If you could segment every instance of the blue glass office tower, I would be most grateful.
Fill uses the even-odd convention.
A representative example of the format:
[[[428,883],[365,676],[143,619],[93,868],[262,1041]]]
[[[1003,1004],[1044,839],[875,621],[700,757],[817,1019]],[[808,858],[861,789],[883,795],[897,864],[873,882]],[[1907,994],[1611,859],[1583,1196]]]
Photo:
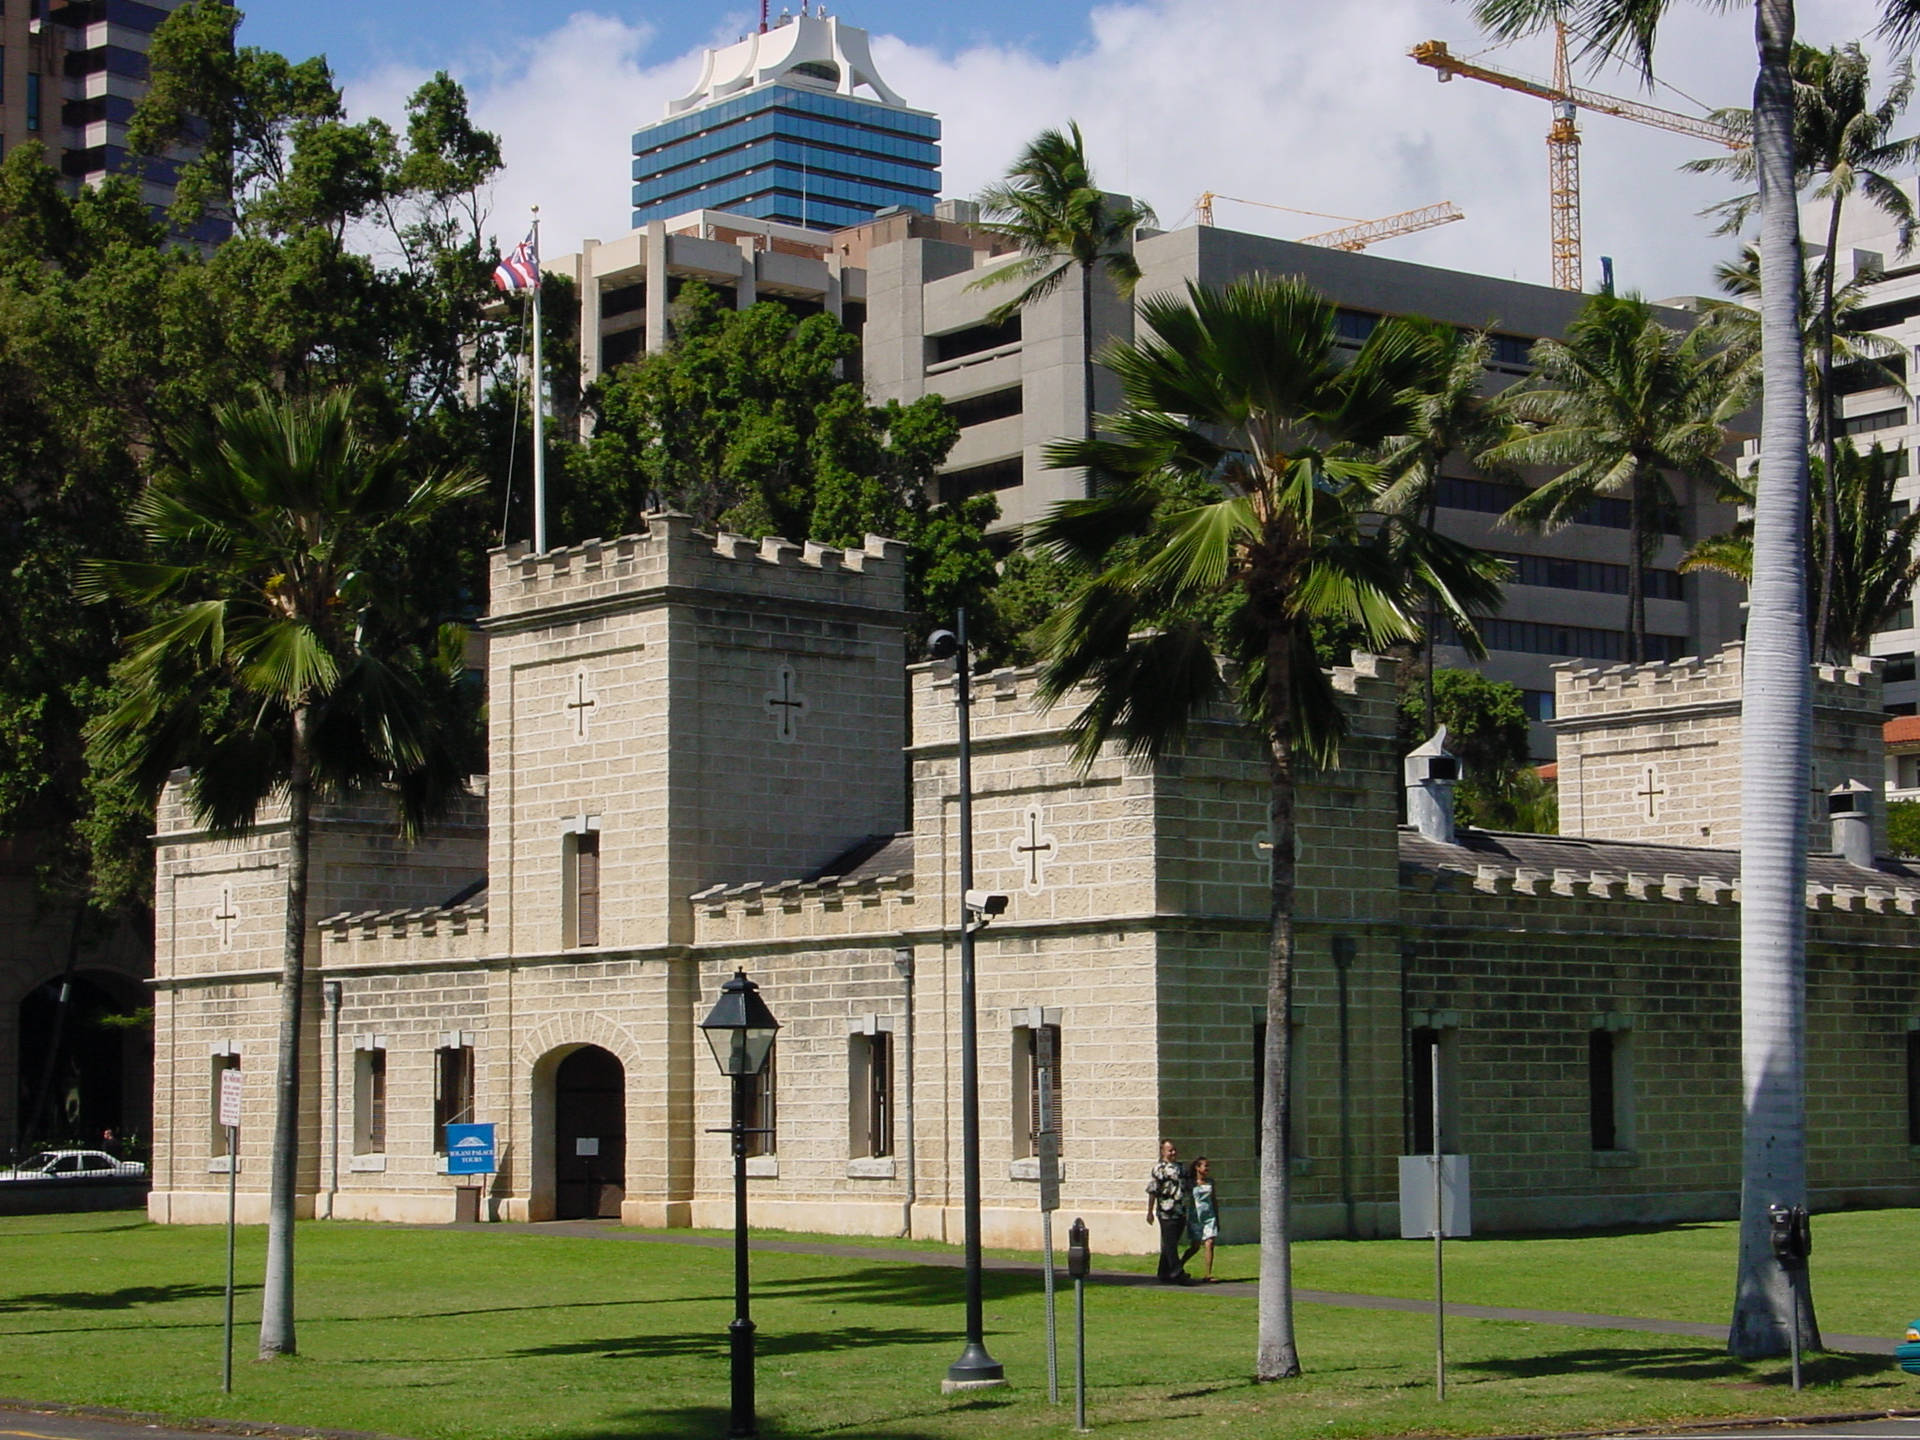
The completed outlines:
[[[939,120],[907,106],[877,77],[867,52],[866,34],[831,17],[802,14],[726,49],[708,52],[702,82],[690,95],[668,106],[669,116],[633,136],[633,227],[699,209],[712,209],[822,229],[858,224],[893,206],[930,213],[940,190]]]

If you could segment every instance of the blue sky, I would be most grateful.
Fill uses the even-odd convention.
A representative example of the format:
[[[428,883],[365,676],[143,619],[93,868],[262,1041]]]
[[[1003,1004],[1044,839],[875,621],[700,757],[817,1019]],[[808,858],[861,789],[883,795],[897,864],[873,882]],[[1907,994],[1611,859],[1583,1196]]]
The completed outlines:
[[[1547,282],[1546,103],[1467,81],[1443,85],[1406,57],[1410,44],[1437,37],[1463,55],[1487,50],[1462,0],[1334,0],[844,0],[831,10],[873,34],[873,55],[884,79],[911,104],[941,116],[945,194],[969,197],[995,178],[1040,128],[1081,122],[1100,184],[1144,197],[1170,227],[1188,218],[1202,189],[1228,197],[1215,207],[1221,225],[1288,237],[1449,200],[1467,212],[1465,221],[1386,242],[1373,253],[1464,271]],[[241,34],[246,43],[331,58],[354,113],[399,118],[410,90],[440,68],[466,85],[477,120],[501,135],[507,168],[493,188],[490,229],[511,245],[538,203],[549,256],[627,231],[629,136],[696,83],[704,46],[730,43],[757,22],[758,4],[644,4],[637,0],[575,0],[564,6],[473,0],[256,0]],[[1581,154],[1588,279],[1597,282],[1600,255],[1612,256],[1621,285],[1656,298],[1709,291],[1712,267],[1733,249],[1697,212],[1727,195],[1724,181],[1678,173],[1701,142],[1588,113]],[[1619,70],[1582,73],[1582,83],[1682,110],[1749,103],[1753,69],[1750,13],[1681,5],[1661,33],[1660,75],[1675,87],[1647,95]],[[1801,36],[1823,46],[1870,35],[1879,0],[1798,0]],[[1537,40],[1486,54],[1487,63],[1535,75],[1549,73],[1552,59]]]
[[[293,0],[241,0],[247,18],[244,40],[300,58],[324,52],[341,74],[362,73],[396,61],[430,67],[443,62],[451,35],[501,47],[530,43],[578,8],[656,28],[662,47],[678,52],[734,37],[757,22],[757,5],[736,4],[642,3],[630,0],[572,6],[513,4],[506,0]],[[828,8],[867,29],[950,53],[982,43],[1016,45],[1046,60],[1057,60],[1088,40],[1088,6],[1066,0],[871,0]],[[779,0],[771,0],[774,15],[782,8]]]

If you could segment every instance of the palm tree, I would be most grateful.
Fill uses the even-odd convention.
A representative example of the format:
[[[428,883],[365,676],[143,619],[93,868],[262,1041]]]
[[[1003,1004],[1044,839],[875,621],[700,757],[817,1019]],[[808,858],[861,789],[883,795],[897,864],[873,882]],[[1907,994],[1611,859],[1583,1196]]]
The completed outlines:
[[[1728,299],[1704,301],[1699,330],[1734,404],[1745,408],[1759,401],[1762,381],[1759,303],[1759,261],[1754,246],[1743,246],[1739,259],[1715,266],[1715,281]],[[1878,363],[1904,355],[1904,347],[1874,331],[1855,328],[1849,319],[1864,303],[1880,272],[1863,269],[1834,291],[1831,357],[1836,365],[1868,374],[1875,384],[1906,391],[1906,383],[1894,368]],[[1808,394],[1814,395],[1819,387],[1819,315],[1812,303],[1818,289],[1818,259],[1808,260],[1802,292],[1802,323]],[[1810,434],[1815,426],[1809,413]]]
[[[1623,492],[1629,505],[1628,584],[1628,658],[1636,663],[1646,660],[1645,567],[1663,529],[1659,521],[1676,507],[1667,473],[1723,482],[1728,472],[1718,457],[1726,436],[1720,421],[1728,404],[1715,367],[1702,360],[1701,341],[1659,325],[1645,300],[1603,294],[1591,297],[1570,326],[1565,341],[1541,340],[1530,351],[1535,373],[1497,398],[1495,408],[1530,428],[1485,452],[1494,464],[1555,466],[1561,472],[1530,492],[1507,512],[1505,522],[1529,528],[1555,527],[1578,519],[1600,495]]]
[[[1131,296],[1142,275],[1131,248],[1137,227],[1154,222],[1153,210],[1143,203],[1103,192],[1093,180],[1079,124],[1070,121],[1067,133],[1047,129],[1028,144],[1001,181],[985,190],[979,200],[991,231],[1017,244],[1022,258],[989,271],[968,288],[1019,284],[1019,292],[990,312],[989,320],[1001,325],[1029,304],[1053,293],[1071,271],[1076,273],[1080,289],[1083,353],[1083,437],[1092,437],[1095,411],[1093,351],[1093,283],[1095,271],[1103,269],[1123,296]]]
[[[1413,388],[1407,433],[1390,438],[1380,459],[1391,485],[1382,497],[1382,508],[1400,516],[1415,515],[1427,533],[1436,531],[1440,484],[1447,460],[1459,454],[1476,461],[1509,437],[1509,423],[1491,403],[1484,387],[1492,343],[1487,331],[1465,331],[1433,321],[1409,320],[1403,322],[1419,334],[1425,363]],[[1432,734],[1435,724],[1434,646],[1437,634],[1437,598],[1429,595],[1422,628],[1426,638],[1424,686],[1425,733]]]
[[[1891,172],[1909,170],[1920,156],[1920,140],[1892,138],[1892,131],[1914,93],[1911,65],[1903,61],[1878,105],[1871,103],[1870,62],[1857,42],[1828,50],[1795,43],[1789,60],[1795,88],[1795,159],[1803,187],[1811,183],[1813,198],[1828,203],[1826,242],[1817,270],[1820,299],[1814,314],[1815,395],[1814,416],[1825,475],[1837,478],[1833,374],[1837,316],[1837,251],[1843,208],[1859,192],[1894,222],[1898,255],[1910,249],[1915,221],[1914,203]],[[1827,616],[1836,599],[1836,557],[1829,547],[1819,550],[1820,571],[1815,637],[1828,635]],[[1686,165],[1688,170],[1752,177],[1755,161],[1751,148]],[[1724,229],[1738,229],[1757,199],[1745,194],[1718,207],[1728,214]],[[1830,539],[1839,533],[1833,487],[1824,484],[1819,491],[1825,518],[1823,534]],[[1720,111],[1715,116],[1734,130],[1752,133],[1750,111]]]
[[[1122,383],[1123,404],[1107,437],[1058,442],[1046,452],[1051,466],[1084,468],[1101,482],[1092,498],[1062,503],[1032,529],[1032,540],[1079,570],[1084,579],[1043,629],[1042,699],[1085,698],[1069,729],[1079,761],[1089,765],[1110,737],[1131,753],[1157,755],[1177,742],[1193,714],[1230,695],[1266,749],[1272,846],[1261,1161],[1258,1379],[1285,1378],[1300,1373],[1293,1330],[1286,1146],[1293,948],[1295,764],[1332,762],[1345,724],[1313,644],[1316,623],[1348,624],[1374,647],[1418,637],[1420,596],[1430,591],[1472,644],[1471,611],[1498,605],[1497,564],[1415,524],[1396,535],[1380,522],[1381,472],[1360,454],[1409,428],[1404,392],[1421,367],[1419,334],[1394,320],[1380,324],[1349,365],[1338,342],[1334,308],[1299,280],[1251,277],[1224,288],[1150,297],[1140,311],[1152,334],[1103,357]]]
[[[1816,1334],[1807,1288],[1792,1286],[1770,1253],[1768,1206],[1803,1204],[1806,1197],[1804,1059],[1806,777],[1811,759],[1805,522],[1808,490],[1806,391],[1800,326],[1802,281],[1795,158],[1795,110],[1790,58],[1795,29],[1793,0],[1753,0],[1757,72],[1752,113],[1758,203],[1763,371],[1762,467],[1768,481],[1756,495],[1752,586],[1743,667],[1741,930],[1744,1106],[1740,1259],[1728,1347],[1750,1359],[1786,1351],[1796,1306],[1806,1335]],[[1672,0],[1475,0],[1474,13],[1483,26],[1503,38],[1528,33],[1559,20],[1570,20],[1600,52],[1629,54],[1650,80],[1659,25]],[[1920,28],[1920,0],[1885,0],[1891,26]]]
[[[159,611],[159,619],[132,638],[115,675],[122,695],[92,735],[98,753],[115,756],[123,776],[156,790],[177,764],[193,765],[185,797],[196,818],[218,836],[245,835],[270,799],[285,800],[288,851],[261,1359],[293,1353],[293,1219],[299,1146],[300,1044],[313,798],[393,779],[406,827],[417,828],[459,779],[433,695],[432,664],[390,627],[409,610],[385,578],[390,549],[451,504],[484,489],[482,477],[450,472],[414,477],[403,447],[370,445],[354,430],[349,395],[336,393],[309,401],[262,394],[216,409],[207,425],[175,438],[177,459],[132,506],[131,518],[157,557],[147,562],[94,562],[87,576],[95,594],[115,593]]]
[[[1837,532],[1830,538],[1824,533],[1828,520],[1823,510],[1814,512],[1809,546],[1817,552],[1831,547],[1836,560],[1837,582],[1826,637],[1814,637],[1825,655],[1844,657],[1869,653],[1873,636],[1884,629],[1909,598],[1920,573],[1920,511],[1903,510],[1894,499],[1897,477],[1893,458],[1877,446],[1864,456],[1848,441],[1841,440],[1836,453],[1839,472],[1835,485]],[[1681,571],[1712,570],[1750,585],[1752,577],[1752,540],[1750,522],[1743,522],[1727,533],[1698,542],[1680,564]],[[1752,504],[1752,485],[1735,482],[1744,505]]]

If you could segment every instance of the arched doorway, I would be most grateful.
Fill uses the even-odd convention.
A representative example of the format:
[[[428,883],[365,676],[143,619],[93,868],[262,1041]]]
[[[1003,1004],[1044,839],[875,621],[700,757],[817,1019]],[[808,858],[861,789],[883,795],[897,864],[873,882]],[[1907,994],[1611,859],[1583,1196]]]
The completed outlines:
[[[617,1057],[600,1047],[588,1045],[572,1051],[561,1060],[554,1077],[554,1177],[555,1217],[559,1219],[619,1217],[624,1196],[625,1162],[625,1098],[624,1069]]]

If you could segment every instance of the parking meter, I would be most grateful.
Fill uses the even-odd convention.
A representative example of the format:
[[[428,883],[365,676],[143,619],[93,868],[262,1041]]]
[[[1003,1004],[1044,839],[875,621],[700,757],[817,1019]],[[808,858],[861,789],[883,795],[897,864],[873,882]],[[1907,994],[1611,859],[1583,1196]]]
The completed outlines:
[[[1084,1279],[1088,1277],[1090,1268],[1089,1231],[1083,1220],[1077,1218],[1069,1230],[1068,1268],[1070,1279]]]
[[[1810,1217],[1804,1206],[1769,1206],[1770,1243],[1775,1257],[1784,1268],[1793,1269],[1803,1264],[1810,1253],[1811,1247]]]

